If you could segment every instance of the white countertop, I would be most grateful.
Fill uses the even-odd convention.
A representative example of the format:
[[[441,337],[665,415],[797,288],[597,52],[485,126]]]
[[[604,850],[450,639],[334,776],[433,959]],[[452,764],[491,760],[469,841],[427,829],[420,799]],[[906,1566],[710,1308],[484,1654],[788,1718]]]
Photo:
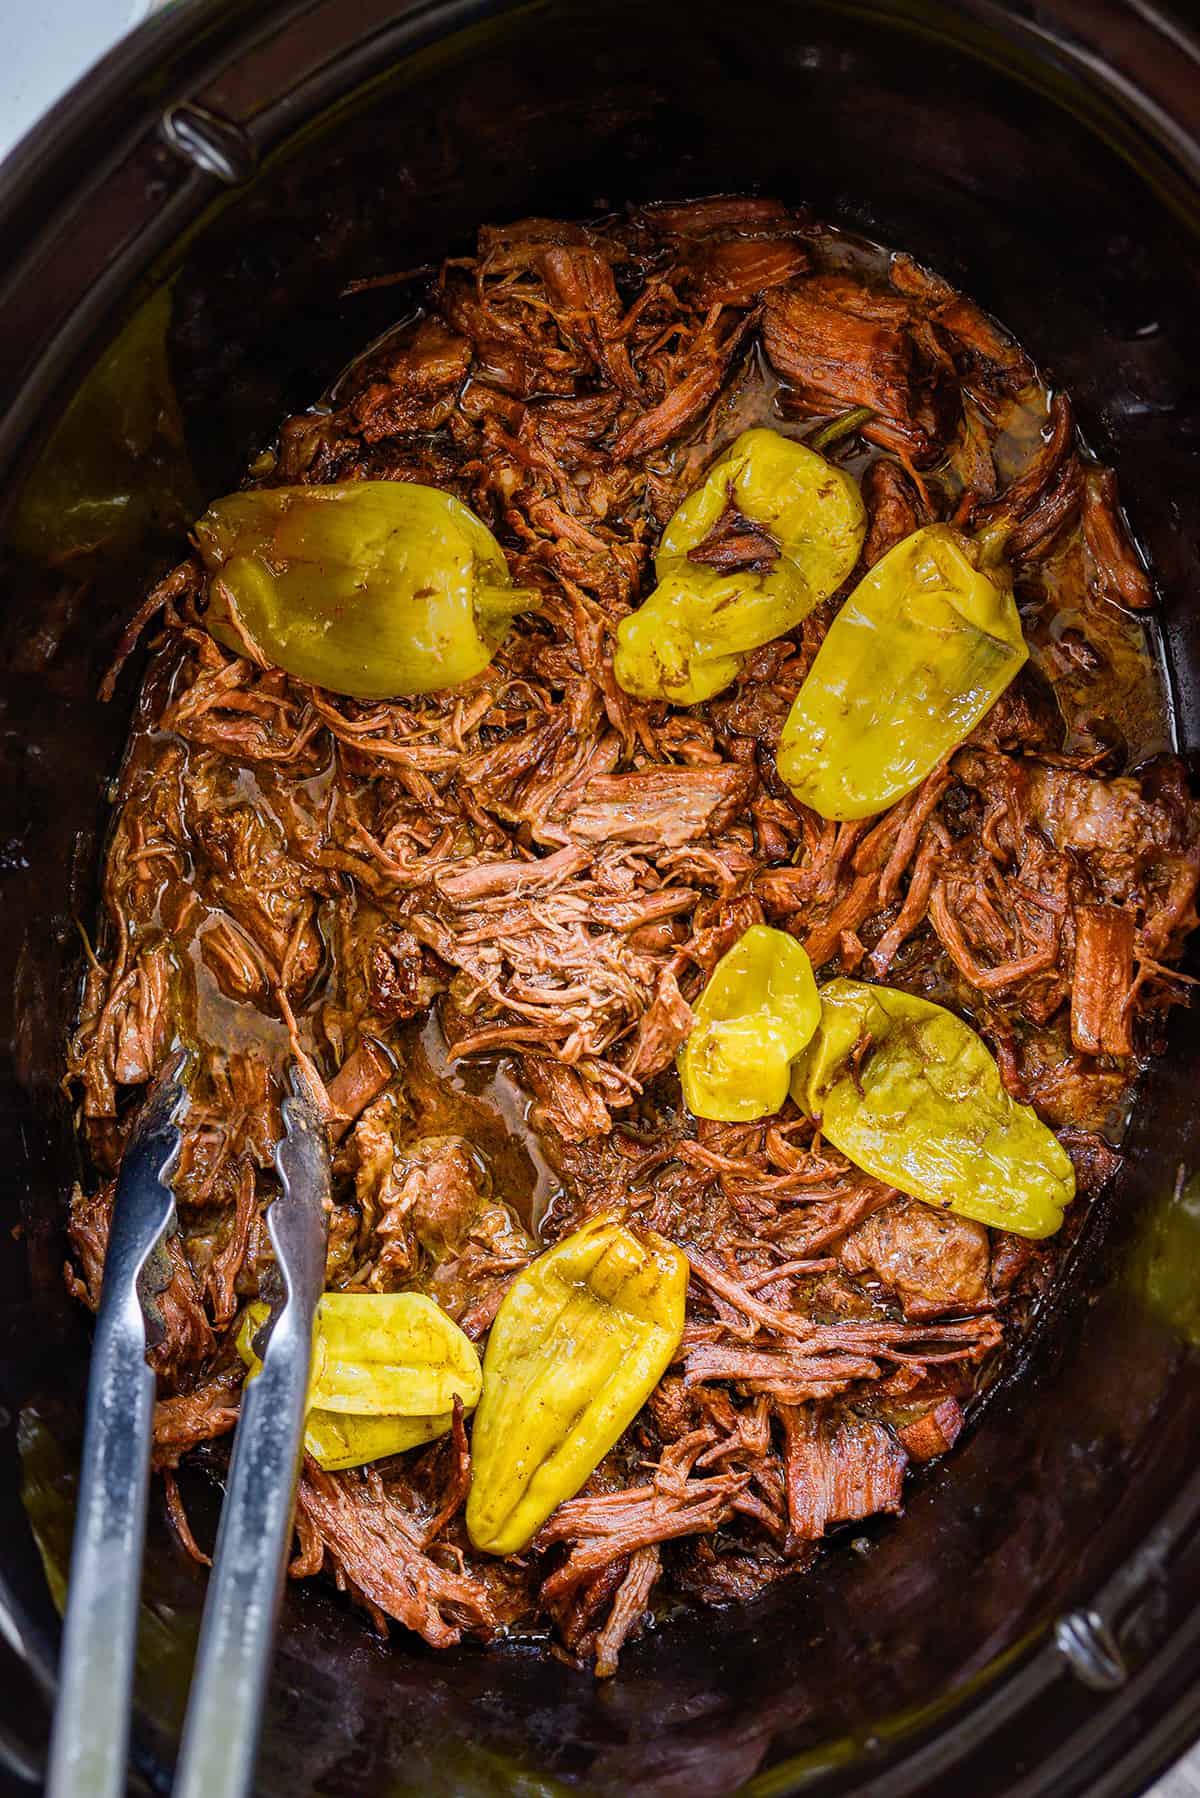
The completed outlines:
[[[130,29],[166,0],[39,0],[20,11],[19,26],[6,32],[3,56],[0,60],[0,159],[36,120],[89,67]]]

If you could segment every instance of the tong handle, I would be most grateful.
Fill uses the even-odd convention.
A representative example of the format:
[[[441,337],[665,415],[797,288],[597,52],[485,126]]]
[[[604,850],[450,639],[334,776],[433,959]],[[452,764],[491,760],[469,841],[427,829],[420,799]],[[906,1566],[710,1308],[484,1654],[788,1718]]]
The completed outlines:
[[[329,1188],[328,1150],[320,1117],[299,1096],[284,1100],[285,1137],[275,1153],[284,1193],[270,1208],[266,1218],[285,1295],[270,1327],[259,1373],[246,1382],[215,1550],[175,1783],[174,1798],[238,1798],[251,1791],[276,1622],[291,1541],[294,1502],[302,1448],[316,1308],[323,1288]]]
[[[147,1362],[141,1305],[127,1299],[102,1308],[95,1335],[86,1432],[62,1651],[60,1681],[47,1777],[47,1798],[116,1798],[125,1791],[140,1583],[145,1533],[155,1381]]]
[[[155,1300],[171,1276],[163,1244],[176,1216],[168,1179],[182,1141],[175,1120],[185,1096],[178,1080],[185,1061],[181,1054],[169,1064],[140,1115],[122,1162],[107,1251],[88,1387],[87,1414],[55,1714],[46,1787],[47,1798],[119,1798],[125,1791],[134,1664],[156,1380],[146,1360],[147,1322],[156,1320]]]

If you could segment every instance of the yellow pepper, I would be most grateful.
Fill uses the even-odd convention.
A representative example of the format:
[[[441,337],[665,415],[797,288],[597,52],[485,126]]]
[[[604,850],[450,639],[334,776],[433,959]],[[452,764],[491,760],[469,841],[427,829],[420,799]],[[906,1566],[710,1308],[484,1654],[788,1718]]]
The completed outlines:
[[[477,1352],[458,1326],[425,1295],[413,1292],[397,1294],[325,1294],[318,1309],[305,1436],[305,1448],[327,1470],[356,1466],[431,1441],[450,1430],[455,1396],[470,1410],[479,1399],[482,1377]],[[253,1375],[261,1366],[253,1341],[268,1315],[268,1305],[260,1302],[249,1305],[236,1337],[237,1349]]]
[[[453,1412],[424,1416],[351,1416],[313,1409],[307,1416],[305,1427],[305,1449],[327,1471],[337,1471],[364,1465],[423,1445],[449,1433],[453,1419]]]
[[[768,641],[804,618],[813,603],[804,584],[787,569],[766,576],[747,571],[724,572],[680,559],[658,559],[659,584],[641,607],[626,616],[618,626],[613,674],[626,692],[644,700],[665,699],[678,706],[699,704],[721,692],[737,678],[745,656],[739,649],[726,647],[723,631],[747,648],[745,627],[757,622],[761,630],[758,642]],[[768,591],[764,581],[777,583]]]
[[[593,1219],[538,1258],[516,1278],[505,1297],[490,1332],[484,1363],[483,1391],[472,1432],[472,1483],[466,1510],[467,1531],[476,1548],[498,1555],[522,1550],[557,1505],[575,1494],[632,1420],[668,1366],[682,1336],[688,1275],[687,1258],[663,1237],[607,1214]]]
[[[790,631],[848,576],[858,557],[865,529],[865,512],[856,481],[809,448],[766,428],[744,431],[711,467],[702,486],[677,509],[664,533],[656,558],[657,588],[618,628],[614,670],[619,685],[638,697],[691,705],[714,695],[735,680],[746,652]],[[688,558],[713,531],[729,506],[773,537],[779,550],[772,569],[723,571]]]
[[[1029,1106],[1016,1102],[1004,1088],[995,1062],[982,1040],[964,1021],[938,1005],[892,988],[837,977],[821,988],[821,1025],[793,1070],[792,1095],[799,1108],[820,1120],[823,1134],[858,1167],[911,1196],[985,1224],[1036,1239],[1055,1233],[1075,1192],[1074,1168],[1062,1146]]]
[[[695,1022],[679,1053],[678,1064],[685,1102],[694,1116],[729,1122],[753,1120],[778,1111],[787,1097],[792,1062],[809,1041],[821,1018],[820,1001],[808,956],[802,946],[785,931],[754,924],[719,961],[693,1009]]]
[[[857,819],[879,813],[906,795],[972,730],[1020,669],[1028,656],[1011,588],[998,568],[977,567],[978,550],[968,537],[946,524],[920,528],[895,546],[863,577],[835,617],[785,723],[778,753],[778,772],[798,799],[830,820]]]
[[[206,623],[219,642],[240,652],[252,651],[288,673],[335,692],[365,699],[383,699],[455,686],[478,674],[490,663],[516,612],[537,606],[537,594],[513,587],[503,552],[489,530],[467,507],[441,490],[403,481],[365,481],[342,486],[304,486],[244,491],[216,501],[195,525],[195,539],[210,575]]]

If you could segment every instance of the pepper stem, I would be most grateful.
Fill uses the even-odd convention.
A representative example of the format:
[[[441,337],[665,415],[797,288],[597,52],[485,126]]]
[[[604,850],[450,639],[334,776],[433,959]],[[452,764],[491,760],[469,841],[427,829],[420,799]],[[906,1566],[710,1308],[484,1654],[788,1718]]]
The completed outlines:
[[[481,635],[490,642],[498,643],[506,631],[512,619],[521,612],[541,610],[543,595],[537,589],[524,589],[503,585],[482,583],[475,590],[475,609]]]
[[[844,437],[853,433],[874,416],[874,409],[868,406],[862,406],[850,410],[828,421],[804,439],[805,446],[819,452]]]
[[[1001,516],[975,533],[973,539],[979,550],[981,567],[995,566],[1003,561],[1005,548],[1013,527],[1013,521],[1009,518]]]

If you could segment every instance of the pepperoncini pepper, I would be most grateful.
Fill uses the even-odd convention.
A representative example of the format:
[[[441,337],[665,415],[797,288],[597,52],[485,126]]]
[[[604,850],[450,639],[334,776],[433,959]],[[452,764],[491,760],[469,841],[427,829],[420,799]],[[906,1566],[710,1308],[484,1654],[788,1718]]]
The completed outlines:
[[[484,1361],[483,1390],[472,1431],[472,1482],[466,1510],[467,1531],[476,1548],[498,1555],[522,1550],[556,1506],[576,1493],[634,1417],[668,1365],[682,1336],[688,1275],[687,1258],[665,1238],[608,1214],[594,1218],[534,1261],[510,1286],[491,1329]]]
[[[778,772],[797,798],[829,820],[858,819],[882,811],[911,791],[974,727],[1018,672],[1028,656],[1012,592],[998,567],[977,567],[978,547],[949,525],[930,525],[911,534],[889,551],[859,582],[834,619],[784,725],[778,753]]]
[[[448,1432],[456,1396],[468,1411],[477,1403],[483,1381],[477,1353],[468,1338],[433,1301],[418,1292],[394,1294],[325,1294],[318,1310],[305,1433],[305,1449],[327,1470],[352,1467],[420,1445]],[[260,1302],[249,1305],[236,1338],[238,1350],[253,1376],[261,1366],[253,1341],[268,1315],[269,1306]]]
[[[787,1096],[792,1062],[809,1041],[821,1018],[821,1005],[809,959],[803,947],[785,931],[754,924],[719,961],[693,1009],[695,1022],[679,1053],[678,1064],[685,1101],[694,1116],[726,1122],[749,1121],[779,1110]]]
[[[659,583],[643,605],[620,622],[613,666],[616,679],[624,690],[641,699],[666,699],[678,706],[699,704],[721,692],[738,677],[745,651],[790,629],[811,610],[810,592],[793,572],[782,568],[767,577],[748,571],[723,572],[676,558],[660,558],[656,565]],[[758,625],[757,641],[746,642]],[[763,584],[767,579],[776,583],[769,591]]]
[[[938,1005],[892,988],[837,977],[821,988],[821,1022],[808,1047],[795,1064],[791,1090],[798,1107],[820,1120],[823,1135],[860,1168],[913,1197],[985,1224],[1035,1239],[1054,1234],[1075,1191],[1073,1164],[1057,1140],[1029,1106],[1016,1102],[1004,1088],[995,1062],[982,1040],[965,1022]]]
[[[216,501],[195,526],[195,540],[210,575],[206,623],[219,642],[242,653],[252,651],[296,677],[339,693],[365,699],[381,699],[451,687],[469,679],[488,666],[516,613],[537,605],[537,594],[513,588],[503,552],[487,527],[453,496],[430,487],[404,481],[364,481],[341,486],[300,486],[244,491]]]
[[[766,428],[744,431],[711,467],[702,486],[677,509],[663,534],[655,564],[659,584],[645,602],[618,626],[614,671],[619,684],[633,695],[691,705],[714,695],[735,680],[746,652],[790,631],[847,577],[858,557],[865,530],[865,512],[856,481],[809,448]],[[745,519],[773,537],[779,551],[772,569],[720,570],[691,559],[731,506]]]

